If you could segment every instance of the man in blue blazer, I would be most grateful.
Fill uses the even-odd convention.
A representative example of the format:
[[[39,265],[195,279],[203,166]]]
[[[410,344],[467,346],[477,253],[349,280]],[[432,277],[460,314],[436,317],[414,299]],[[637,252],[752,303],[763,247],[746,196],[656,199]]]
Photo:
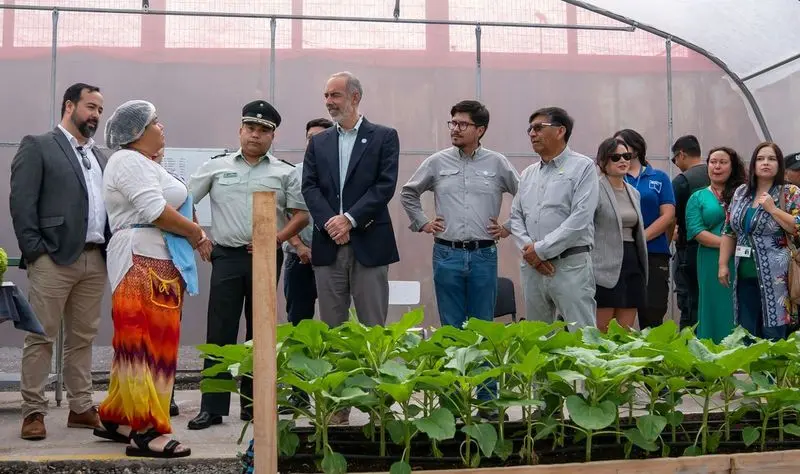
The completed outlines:
[[[360,81],[350,72],[341,72],[329,77],[324,94],[326,107],[335,125],[311,138],[306,151],[303,168],[302,192],[313,219],[312,258],[318,292],[321,319],[332,327],[347,321],[352,296],[360,322],[369,325],[384,325],[388,310],[388,265],[399,260],[388,204],[395,192],[398,170],[399,142],[397,130],[371,123],[357,111],[364,93]]]

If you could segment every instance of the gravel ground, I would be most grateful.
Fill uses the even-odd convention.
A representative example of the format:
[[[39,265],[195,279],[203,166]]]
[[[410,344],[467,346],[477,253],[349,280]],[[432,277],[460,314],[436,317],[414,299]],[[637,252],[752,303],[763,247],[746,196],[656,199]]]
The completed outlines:
[[[109,474],[241,474],[242,468],[237,460],[215,460],[190,459],[186,460],[158,461],[58,461],[45,463],[31,462],[25,462],[3,463],[0,467],[0,474]]]

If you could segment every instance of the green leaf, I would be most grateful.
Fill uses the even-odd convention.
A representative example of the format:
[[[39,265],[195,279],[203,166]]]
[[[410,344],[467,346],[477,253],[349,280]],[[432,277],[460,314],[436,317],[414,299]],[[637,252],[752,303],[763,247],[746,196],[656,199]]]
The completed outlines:
[[[663,325],[648,329],[645,336],[645,340],[650,343],[663,344],[667,344],[678,336],[678,327],[673,320],[667,320]]]
[[[506,339],[507,329],[505,324],[492,321],[487,321],[474,318],[470,318],[467,322],[465,326],[466,329],[472,331],[485,338],[495,345],[499,345]]]
[[[708,437],[707,447],[708,453],[716,453],[721,441],[723,432],[717,431],[712,434]]]
[[[285,433],[280,433],[278,439],[279,449],[279,453],[284,456],[294,456],[296,450],[299,445],[300,441],[299,437],[296,433],[290,432]]]
[[[519,406],[524,407],[533,406],[541,408],[545,408],[545,402],[539,400],[525,399],[521,400],[513,399],[501,399],[494,401],[493,406],[506,408]]]
[[[201,356],[212,356],[216,358],[227,360],[233,362],[239,362],[252,352],[252,348],[244,344],[232,344],[221,346],[213,344],[202,344],[195,347],[201,352]]]
[[[294,374],[286,374],[281,377],[281,382],[288,384],[310,394],[314,392],[322,389],[322,381],[316,380],[313,383],[302,380]]]
[[[229,369],[230,363],[227,361],[222,361],[202,370],[201,373],[204,377],[214,377],[220,374],[226,373],[225,374],[229,373]]]
[[[330,331],[326,323],[317,320],[309,319],[300,322],[294,329],[289,339],[302,343],[307,349],[313,353],[320,353],[324,344],[322,335]]]
[[[523,359],[522,363],[513,365],[513,370],[529,379],[533,378],[540,368],[547,364],[548,360],[547,356],[542,354],[538,346],[533,346],[528,352]]]
[[[410,329],[418,326],[422,324],[424,320],[424,309],[420,307],[404,314],[399,321],[388,325],[387,327],[395,339],[405,334]]]
[[[287,363],[287,367],[300,373],[308,379],[314,379],[323,377],[333,369],[333,365],[324,359],[312,359],[301,353],[294,353],[289,359]]]
[[[462,427],[461,431],[471,436],[478,444],[485,457],[490,457],[497,443],[497,433],[494,425],[487,423],[481,423]]]
[[[326,449],[321,465],[322,469],[325,474],[346,474],[347,470],[347,463],[345,458],[341,454],[333,452],[329,449]]]
[[[441,441],[454,438],[456,427],[455,419],[452,413],[448,410],[444,408],[437,408],[431,412],[429,416],[421,419],[412,421],[418,430],[426,434],[431,439]]]
[[[743,428],[742,434],[745,446],[749,447],[756,441],[760,438],[760,428],[749,426]]]
[[[403,422],[398,420],[389,420],[386,424],[386,430],[389,434],[393,442],[398,445],[403,445],[405,440],[405,434]]]
[[[644,415],[636,419],[636,424],[639,431],[646,440],[651,441],[655,441],[663,431],[667,424],[667,419],[664,417],[656,415]]]
[[[498,439],[497,443],[494,450],[495,455],[504,461],[512,454],[513,450],[513,444],[512,440],[508,439],[502,440]]]
[[[323,394],[331,400],[337,403],[340,403],[344,401],[352,401],[370,395],[359,388],[355,387],[347,387],[342,390],[340,396],[335,396],[323,391]]]
[[[688,447],[684,450],[683,455],[684,456],[698,456],[702,455],[702,451],[700,447],[695,445]]]
[[[416,373],[414,371],[407,368],[406,365],[397,362],[393,360],[387,360],[379,369],[379,373],[386,375],[396,378],[398,381],[403,382]]]
[[[552,418],[547,418],[542,422],[545,426],[538,428],[534,437],[534,442],[545,438],[551,434],[555,432],[559,425],[558,421]]]
[[[368,390],[375,388],[377,386],[377,382],[372,378],[362,373],[359,373],[354,376],[350,377],[345,380],[345,386],[350,387],[356,387]]]
[[[380,383],[377,387],[377,389],[389,394],[394,400],[401,403],[405,403],[409,400],[413,393],[413,383],[391,384],[393,383]]]
[[[557,380],[559,379],[569,384],[571,384],[576,381],[586,380],[586,376],[576,371],[570,370],[558,370],[560,371],[550,372],[547,375],[549,380]]]
[[[607,427],[615,421],[618,410],[617,406],[613,402],[606,400],[597,405],[593,406],[588,405],[582,398],[576,395],[572,395],[566,398],[566,405],[571,419],[579,426],[588,430],[599,430]]]
[[[200,383],[200,389],[202,393],[238,393],[238,381],[231,379],[217,379],[203,378]]]
[[[800,426],[799,426],[795,424],[786,424],[783,429],[785,433],[789,434],[793,436],[800,437]]]
[[[468,370],[475,362],[484,358],[487,352],[471,346],[469,347],[461,347],[457,348],[448,346],[447,353],[451,358],[445,365],[446,368],[452,368],[462,375],[467,375]]]
[[[678,428],[682,423],[685,415],[681,412],[676,410],[668,413],[665,415],[668,424],[672,427]]]
[[[659,449],[657,444],[652,440],[646,439],[646,437],[642,434],[638,428],[633,428],[624,431],[623,435],[632,443],[641,448],[649,452],[655,451]]]
[[[410,465],[404,461],[397,461],[391,465],[390,470],[390,474],[411,474],[412,470]]]

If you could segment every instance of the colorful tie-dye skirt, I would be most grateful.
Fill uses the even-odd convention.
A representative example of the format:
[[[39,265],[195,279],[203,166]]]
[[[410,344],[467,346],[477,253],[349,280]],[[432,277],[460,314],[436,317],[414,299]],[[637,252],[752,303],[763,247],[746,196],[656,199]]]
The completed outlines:
[[[169,407],[175,376],[180,334],[180,322],[184,285],[179,273],[171,261],[133,255],[133,265],[112,294],[112,315],[114,327],[113,343],[114,355],[110,377],[109,393],[99,408],[100,418],[104,421],[131,426],[133,430],[140,431],[151,427],[163,434],[171,433]]]

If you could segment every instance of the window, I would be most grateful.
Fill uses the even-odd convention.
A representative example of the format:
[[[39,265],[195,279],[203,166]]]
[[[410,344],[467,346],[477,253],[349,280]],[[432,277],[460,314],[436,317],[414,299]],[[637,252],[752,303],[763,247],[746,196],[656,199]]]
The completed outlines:
[[[449,0],[450,20],[525,23],[537,23],[566,24],[566,4],[559,0]],[[481,47],[484,52],[567,54],[567,30],[559,29],[508,27],[482,27]],[[476,51],[475,26],[450,26],[450,51]]]
[[[270,20],[266,18],[237,18],[190,16],[166,16],[165,44],[167,48],[270,48]],[[249,14],[292,14],[292,0],[166,0],[166,9],[173,11],[233,13]],[[276,48],[291,48],[291,20],[277,19]]]
[[[139,47],[141,38],[141,16],[132,14],[86,13],[61,11],[58,18],[58,47],[81,46],[126,47]],[[14,47],[50,47],[52,43],[52,11],[14,10]],[[70,7],[136,9],[141,8],[141,0],[15,0],[16,5],[37,5]]]
[[[426,24],[398,24],[332,21],[303,20],[303,47],[310,49],[375,49],[418,50],[426,48]],[[392,18],[395,3],[384,0],[338,0],[334,2],[327,0],[304,0],[303,15]],[[403,18],[424,19],[426,14],[425,0],[404,0],[401,4],[401,14]]]
[[[665,40],[642,30],[637,30],[633,32],[585,30],[579,30],[577,34],[577,46],[579,54],[596,55],[643,56],[665,56]],[[583,25],[628,26],[617,21],[589,11],[578,8],[577,13],[577,23]],[[673,45],[672,53],[673,57],[688,57],[688,51],[685,47],[678,45]]]

